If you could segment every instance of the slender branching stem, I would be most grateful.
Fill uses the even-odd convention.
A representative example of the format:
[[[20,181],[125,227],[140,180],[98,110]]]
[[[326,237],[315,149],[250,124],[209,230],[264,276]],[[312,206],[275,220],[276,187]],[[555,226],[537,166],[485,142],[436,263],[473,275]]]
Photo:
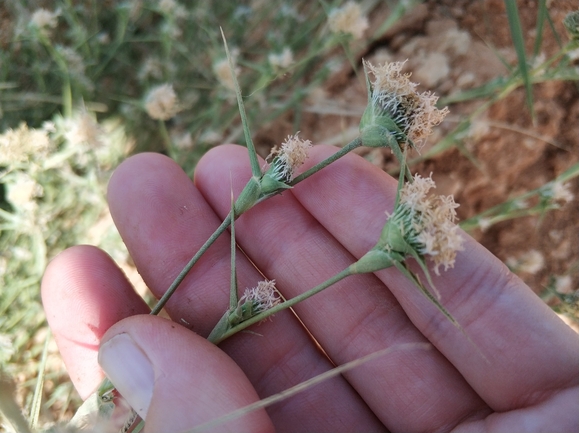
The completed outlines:
[[[334,162],[354,149],[363,145],[362,141],[360,137],[358,137],[352,141],[335,153],[328,158],[319,163],[300,175],[293,179],[288,185],[293,186],[306,179],[317,172]]]
[[[231,236],[230,253],[231,257],[230,296],[230,309],[234,309],[237,305],[238,301],[238,293],[236,271],[236,257],[235,224],[236,215],[235,214],[235,203],[233,199],[233,192],[232,195],[230,217],[230,225],[231,227],[230,232]]]
[[[220,336],[212,334],[208,339],[215,344],[217,344],[224,340],[254,324],[259,322],[278,312],[291,307],[300,302],[320,292],[348,276],[353,274],[350,266],[339,273],[317,286],[293,298],[283,302],[267,310],[262,312],[243,322],[233,327]]]
[[[165,149],[169,157],[170,157],[175,160],[175,155],[173,149],[172,141],[171,139],[164,120],[159,119],[158,123],[159,127],[159,131],[161,135]]]
[[[226,53],[230,68],[235,89],[236,97],[243,127],[244,135],[249,154],[250,163],[253,176],[261,176],[261,169],[259,164],[255,147],[252,140],[245,109],[241,93],[241,90],[236,76],[234,63],[228,47],[226,39],[222,28],[220,28]]]
[[[151,311],[152,316],[158,314],[194,265],[205,252],[215,241],[229,226],[232,220],[232,214],[231,211],[221,224],[183,269],[162,297]],[[360,138],[357,138],[337,152],[315,166],[311,168],[294,179],[290,184],[292,186],[304,180],[330,164],[354,149],[361,146],[362,142]],[[276,194],[272,194],[261,198],[253,204],[256,205]],[[236,218],[240,215],[235,215]]]
[[[231,212],[197,252],[178,275],[169,288],[157,303],[153,309],[152,309],[150,314],[157,315],[161,310],[180,284],[194,265],[205,252],[215,241],[229,226],[231,222]]]

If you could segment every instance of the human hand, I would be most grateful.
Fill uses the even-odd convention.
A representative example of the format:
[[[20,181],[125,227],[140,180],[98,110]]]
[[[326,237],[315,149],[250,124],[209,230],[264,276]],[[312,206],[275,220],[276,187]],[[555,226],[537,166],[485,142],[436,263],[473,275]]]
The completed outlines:
[[[229,241],[224,235],[203,256],[165,307],[175,323],[156,317],[139,315],[149,311],[111,259],[97,248],[82,246],[67,250],[51,262],[43,280],[42,293],[47,316],[74,384],[82,397],[88,396],[103,378],[96,356],[100,345],[100,363],[122,395],[146,418],[146,432],[181,431],[288,388],[332,368],[332,361],[338,365],[402,343],[431,342],[433,350],[397,350],[272,406],[224,426],[231,431],[393,431],[576,431],[579,425],[579,337],[497,259],[466,235],[465,250],[458,253],[454,268],[433,279],[442,296],[441,301],[466,332],[472,343],[443,316],[406,278],[391,268],[373,274],[351,276],[293,308],[326,353],[325,357],[293,314],[288,310],[221,343],[218,349],[204,339],[228,306],[230,270]],[[296,187],[257,206],[236,220],[236,241],[251,260],[289,298],[306,291],[347,267],[374,246],[395,199],[396,181],[358,156],[348,155]],[[141,276],[159,298],[192,255],[220,223],[230,209],[230,178],[237,195],[250,175],[246,148],[222,145],[205,155],[195,171],[195,186],[174,162],[160,155],[144,154],[130,158],[117,169],[109,184],[109,208]],[[236,265],[240,288],[255,286],[264,277],[239,253]],[[315,145],[305,169],[334,152],[334,148]]]

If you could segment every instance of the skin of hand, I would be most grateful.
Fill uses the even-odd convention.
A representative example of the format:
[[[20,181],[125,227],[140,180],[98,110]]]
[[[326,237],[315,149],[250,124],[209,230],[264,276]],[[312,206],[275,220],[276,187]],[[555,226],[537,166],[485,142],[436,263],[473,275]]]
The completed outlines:
[[[341,364],[385,348],[413,342],[430,342],[432,350],[396,350],[270,407],[218,427],[211,431],[307,431],[328,432],[413,431],[500,432],[579,431],[579,337],[500,261],[467,235],[454,268],[433,277],[443,304],[464,329],[471,341],[448,321],[407,279],[394,269],[350,277],[294,307],[295,313],[286,310],[216,346],[204,340],[228,306],[230,279],[230,241],[226,232],[203,256],[165,307],[173,321],[145,315],[149,310],[110,257],[93,246],[77,246],[63,252],[50,263],[42,282],[42,296],[48,320],[74,385],[85,399],[103,379],[102,367],[124,397],[146,420],[146,431],[182,431],[297,384]],[[396,181],[359,156],[350,154],[288,191],[254,207],[236,221],[236,240],[247,256],[237,254],[237,272],[240,289],[254,286],[263,278],[251,262],[276,285],[286,299],[302,293],[342,270],[373,247],[395,200]],[[193,183],[175,162],[159,154],[139,154],[122,163],[111,178],[108,195],[111,214],[145,283],[159,298],[190,258],[221,222],[230,209],[231,188],[236,196],[251,175],[246,148],[227,144],[211,150],[199,162]],[[303,171],[337,150],[328,146],[314,146]]]

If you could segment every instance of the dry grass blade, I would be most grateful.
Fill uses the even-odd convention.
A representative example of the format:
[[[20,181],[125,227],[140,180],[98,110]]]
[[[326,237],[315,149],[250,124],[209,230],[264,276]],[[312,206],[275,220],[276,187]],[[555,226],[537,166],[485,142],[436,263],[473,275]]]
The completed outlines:
[[[525,87],[528,107],[531,113],[532,118],[535,119],[533,104],[532,88],[532,84],[526,59],[524,39],[520,20],[517,6],[515,0],[505,0],[507,15],[513,44],[517,54],[519,68]]]
[[[233,62],[233,59],[229,50],[223,29],[220,28],[226,53],[233,82],[235,87],[235,91],[242,123],[246,145],[248,149],[251,167],[253,176],[258,177],[262,175],[254,145],[252,140],[246,113],[240,88],[235,72],[235,66]]]
[[[30,429],[27,422],[24,418],[20,409],[14,398],[15,390],[15,385],[11,378],[2,371],[0,369],[0,414],[2,414],[13,430],[22,433],[30,433]]]
[[[50,329],[49,329],[47,333],[43,350],[40,362],[38,368],[38,376],[34,394],[33,399],[30,416],[30,425],[33,430],[37,428],[42,401],[42,393],[44,385],[45,373],[45,369],[48,356],[48,346],[52,335]]]
[[[533,51],[533,56],[535,57],[539,54],[543,37],[543,32],[545,19],[548,17],[548,12],[546,4],[546,0],[539,0],[538,9],[537,21],[536,28],[536,36]]]
[[[283,400],[308,389],[324,381],[350,370],[363,364],[387,355],[392,352],[406,350],[429,350],[433,347],[428,343],[407,343],[377,351],[365,356],[342,365],[312,378],[286,390],[223,416],[205,423],[183,433],[198,433],[206,431],[212,431],[219,425],[235,419],[253,411],[261,409]]]

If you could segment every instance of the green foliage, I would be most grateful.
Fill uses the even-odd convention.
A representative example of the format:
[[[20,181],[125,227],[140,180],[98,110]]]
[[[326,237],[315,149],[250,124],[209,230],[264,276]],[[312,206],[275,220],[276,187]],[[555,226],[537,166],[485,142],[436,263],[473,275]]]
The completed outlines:
[[[35,338],[46,325],[39,292],[40,281],[49,260],[67,247],[81,243],[100,245],[122,262],[127,260],[126,251],[108,216],[105,195],[106,184],[113,168],[129,154],[130,144],[121,125],[113,119],[99,125],[91,114],[81,110],[68,119],[58,116],[39,129],[29,128],[23,123],[15,129],[9,129],[0,136],[0,181],[3,191],[0,201],[0,317],[0,359],[10,375],[17,372],[31,378],[38,374],[37,364],[43,344],[35,345]],[[26,404],[35,404],[38,412],[38,403],[33,401],[31,392],[26,397]],[[31,381],[27,386],[33,391],[35,383]],[[56,386],[63,379],[53,378]],[[26,373],[21,369],[27,365]]]
[[[244,141],[236,125],[237,110],[233,88],[227,79],[226,60],[221,44],[220,25],[224,29],[237,69],[243,94],[253,96],[245,101],[250,124],[265,123],[296,106],[330,74],[331,68],[344,58],[343,51],[332,52],[333,48],[349,39],[343,35],[328,34],[324,28],[326,16],[319,2],[286,3],[278,0],[253,6],[248,2],[196,2],[186,5],[171,1],[57,2],[49,25],[38,27],[33,12],[19,2],[9,2],[4,6],[12,24],[12,35],[1,55],[0,81],[4,86],[0,98],[3,114],[0,118],[0,131],[23,122],[36,128],[63,108],[66,116],[80,100],[86,101],[87,107],[106,116],[120,116],[129,134],[137,140],[138,150],[163,150],[161,143],[167,140],[157,123],[148,116],[144,107],[146,95],[155,86],[165,83],[173,84],[182,111],[167,124],[173,152],[168,151],[189,172],[207,147],[223,141]]]

